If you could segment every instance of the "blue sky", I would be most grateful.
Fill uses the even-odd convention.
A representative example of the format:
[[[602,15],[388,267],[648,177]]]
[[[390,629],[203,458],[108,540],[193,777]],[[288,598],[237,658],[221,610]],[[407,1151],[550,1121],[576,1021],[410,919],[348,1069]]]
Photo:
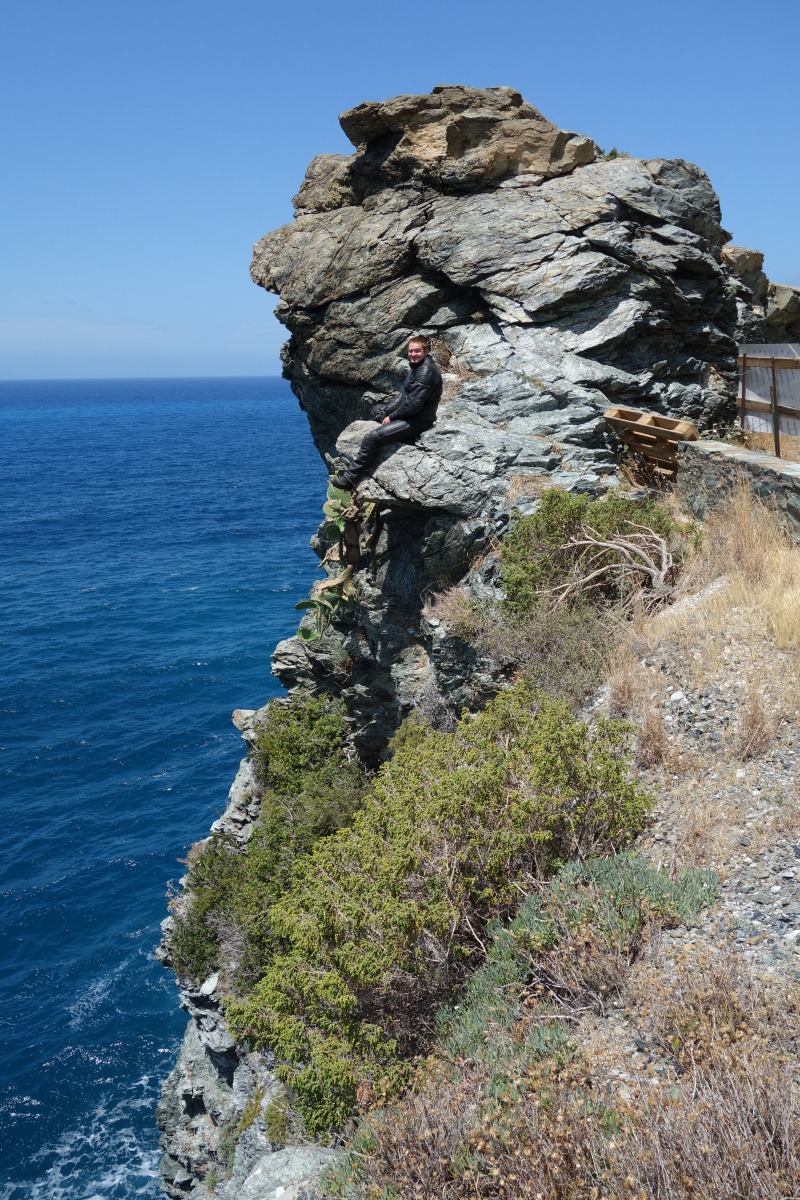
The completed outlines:
[[[644,0],[494,0],[415,0],[391,6],[356,0],[298,0],[280,5],[257,0],[4,0],[0,6],[0,378],[28,378],[278,374],[283,331],[272,316],[273,299],[249,281],[251,243],[291,217],[291,200],[314,154],[350,150],[336,116],[359,101],[428,90],[438,83],[513,86],[555,123],[637,156],[687,158],[705,168],[722,200],[724,223],[737,243],[762,249],[771,279],[800,286],[797,198],[800,187],[800,5],[797,0],[678,0],[657,4]]]

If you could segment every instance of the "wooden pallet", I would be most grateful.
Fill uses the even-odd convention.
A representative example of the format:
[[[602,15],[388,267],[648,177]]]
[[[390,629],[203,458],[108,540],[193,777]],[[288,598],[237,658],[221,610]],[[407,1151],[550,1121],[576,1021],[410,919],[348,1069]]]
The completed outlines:
[[[690,421],[679,420],[640,410],[625,408],[621,406],[611,406],[604,414],[606,421],[617,436],[636,453],[640,455],[658,471],[673,476],[677,469],[678,444],[682,441],[699,441],[698,431]]]

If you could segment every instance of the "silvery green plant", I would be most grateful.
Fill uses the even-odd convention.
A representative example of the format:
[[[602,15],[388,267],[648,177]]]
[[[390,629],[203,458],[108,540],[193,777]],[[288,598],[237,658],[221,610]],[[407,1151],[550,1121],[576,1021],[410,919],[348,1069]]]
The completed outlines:
[[[356,589],[352,579],[353,567],[348,565],[339,578],[321,584],[316,596],[299,602],[295,606],[295,610],[313,612],[315,624],[311,627],[299,627],[297,637],[306,644],[319,639],[332,620],[352,610],[355,600]],[[344,563],[345,549],[344,541],[347,519],[346,515],[352,504],[351,492],[336,487],[329,481],[326,501],[323,506],[323,512],[328,520],[323,529],[324,536],[338,539],[339,561]]]

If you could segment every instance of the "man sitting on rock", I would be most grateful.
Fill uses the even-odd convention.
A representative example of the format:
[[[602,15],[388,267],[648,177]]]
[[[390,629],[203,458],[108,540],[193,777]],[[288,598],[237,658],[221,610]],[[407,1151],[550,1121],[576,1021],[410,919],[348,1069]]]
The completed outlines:
[[[424,431],[432,427],[442,392],[442,378],[439,369],[431,357],[429,339],[423,336],[416,336],[409,340],[407,352],[410,368],[398,393],[387,403],[373,405],[370,415],[372,419],[380,422],[379,427],[367,434],[353,463],[342,474],[332,475],[331,480],[334,486],[351,491],[367,471],[383,445],[393,442],[413,442]]]

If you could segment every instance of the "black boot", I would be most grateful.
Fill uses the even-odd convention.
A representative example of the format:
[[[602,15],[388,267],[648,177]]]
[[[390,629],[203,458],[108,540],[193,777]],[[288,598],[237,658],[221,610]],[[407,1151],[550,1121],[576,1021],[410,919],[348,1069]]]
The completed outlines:
[[[330,483],[335,487],[350,492],[355,488],[355,481],[350,478],[346,473],[342,474],[330,475]]]

